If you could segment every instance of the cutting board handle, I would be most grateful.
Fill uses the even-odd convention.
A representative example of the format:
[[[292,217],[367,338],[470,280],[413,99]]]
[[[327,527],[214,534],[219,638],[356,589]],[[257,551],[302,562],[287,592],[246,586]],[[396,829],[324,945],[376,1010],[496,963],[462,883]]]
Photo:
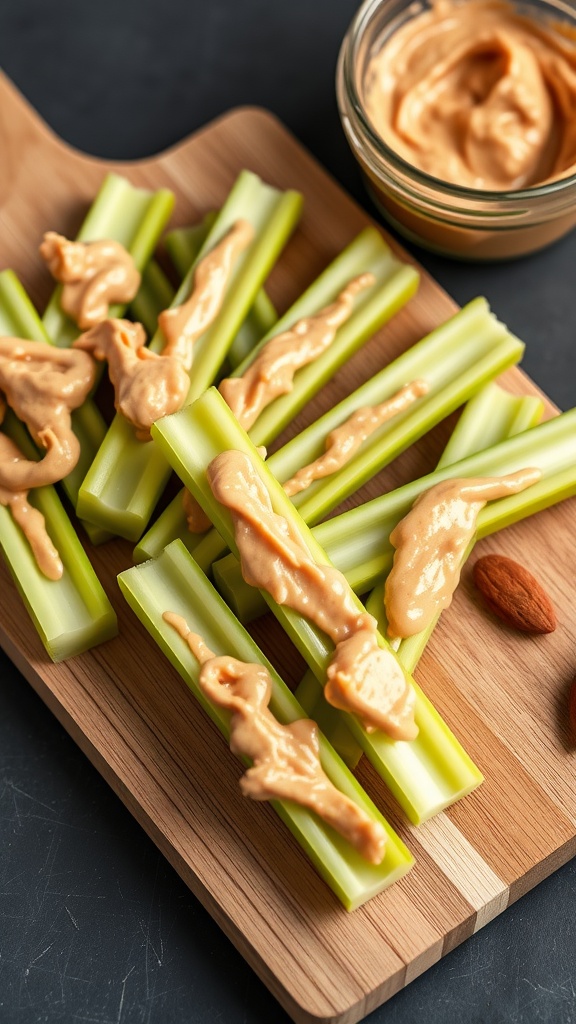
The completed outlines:
[[[43,158],[37,150],[59,149],[64,145],[43,121],[6,75],[0,71],[0,203],[7,200],[19,174],[19,169],[26,158],[33,155],[35,160]]]

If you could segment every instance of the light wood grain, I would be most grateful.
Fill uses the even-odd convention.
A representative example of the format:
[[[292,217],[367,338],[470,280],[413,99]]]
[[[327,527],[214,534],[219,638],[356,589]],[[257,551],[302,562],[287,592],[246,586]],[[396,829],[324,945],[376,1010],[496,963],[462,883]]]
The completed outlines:
[[[132,562],[129,545],[120,542],[89,552],[119,615],[120,637],[57,668],[48,662],[5,569],[0,569],[0,640],[5,650],[295,1020],[354,1024],[576,852],[576,797],[564,711],[567,681],[574,674],[574,618],[569,612],[576,569],[574,534],[576,511],[574,500],[482,544],[482,551],[497,550],[529,561],[557,604],[561,626],[552,636],[535,639],[506,632],[479,608],[466,573],[452,610],[444,616],[418,671],[418,679],[485,773],[486,783],[468,798],[419,830],[408,826],[369,765],[361,765],[360,778],[417,855],[417,868],[398,884],[350,916],[342,910],[270,809],[241,799],[237,782],[241,770],[183,685],[120,598],[114,576]],[[8,82],[0,77],[0,259],[17,272],[41,309],[52,286],[35,252],[42,232],[50,227],[73,236],[106,170],[117,169],[138,185],[173,187],[177,196],[176,224],[189,224],[222,202],[240,168],[248,167],[276,186],[301,188],[306,198],[304,218],[269,282],[272,297],[282,311],[369,219],[272,116],[258,110],[237,110],[166,153],[134,165],[109,164],[78,154],[54,137]],[[423,272],[420,293],[323,391],[290,425],[293,434],[454,311],[453,301]],[[430,469],[449,432],[445,423],[371,482],[361,493],[371,495]],[[277,631],[258,628],[258,640],[267,639],[269,655],[291,680],[298,679],[302,663]],[[516,369],[505,374],[505,383],[514,392],[538,390]]]

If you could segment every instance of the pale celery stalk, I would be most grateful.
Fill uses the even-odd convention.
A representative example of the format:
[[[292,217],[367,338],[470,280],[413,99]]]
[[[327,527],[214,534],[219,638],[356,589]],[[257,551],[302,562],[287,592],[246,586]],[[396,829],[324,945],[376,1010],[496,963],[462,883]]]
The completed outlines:
[[[376,405],[393,394],[405,383],[420,377],[427,382],[430,391],[402,413],[381,426],[339,471],[314,483],[292,499],[306,523],[312,525],[347,498],[438,422],[454,410],[488,380],[521,358],[524,347],[490,311],[485,300],[479,297],[403,354],[273,455],[268,462],[269,468],[282,483],[291,478],[298,469],[316,459],[323,452],[327,435],[360,407]],[[243,582],[237,561],[231,555],[213,565],[213,574],[219,588],[241,621],[248,622],[264,610],[258,592]],[[195,548],[195,556],[203,568],[207,570],[206,557],[214,553],[215,544],[208,540]]]
[[[250,637],[239,624],[181,543],[175,540],[156,561],[126,570],[118,578],[120,588],[130,606],[183,679],[203,708],[225,737],[229,739],[229,715],[206,699],[198,683],[199,667],[187,644],[162,617],[164,612],[171,611],[183,616],[191,629],[201,635],[210,649],[218,655],[231,655],[243,661],[262,663],[268,668],[272,681],[271,712],[284,724],[306,717],[294,697]],[[290,801],[273,801],[272,806],[347,910],[351,911],[404,875],[413,864],[412,856],[324,738],[320,735],[321,760],[325,771],[335,786],[382,824],[387,834],[385,858],[379,866],[371,865],[339,835],[311,811]]]
[[[248,355],[259,341],[272,329],[278,318],[273,304],[264,289],[259,289],[253,303],[228,350],[227,359],[229,365],[233,368],[239,365]],[[186,228],[175,229],[166,236],[165,244],[177,271],[182,278],[187,273],[216,218],[217,214],[213,212],[206,215],[201,224]]]
[[[417,823],[428,818],[475,788],[483,780],[480,773],[426,697],[412,681],[417,697],[415,713],[420,735],[411,743],[394,741],[381,732],[368,733],[356,718],[350,716],[351,731],[412,821]],[[273,476],[217,391],[211,388],[191,407],[157,422],[153,428],[154,436],[179,476],[203,506],[233,551],[237,554],[230,513],[214,499],[207,480],[207,467],[222,450],[235,449],[248,455],[269,493],[275,511],[284,516],[301,536],[315,560],[326,564],[326,556],[277,481]],[[316,675],[324,682],[327,665],[332,657],[333,646],[326,637],[307,620],[290,609],[277,604],[265,593],[267,603]]]
[[[313,314],[333,301],[350,280],[361,272],[372,272],[376,282],[355,296],[352,314],[339,328],[331,345],[318,359],[299,370],[294,379],[293,389],[270,403],[261,413],[251,429],[250,435],[256,445],[266,445],[284,429],[305,404],[364,343],[405,304],[418,288],[418,275],[414,267],[399,262],[375,228],[367,228],[346,248],[294,304],[277,323],[272,330],[235,370],[232,376],[241,376],[258,355],[261,349],[271,338],[290,328],[300,319]]]
[[[254,242],[235,261],[222,307],[214,322],[195,343],[190,389],[187,402],[191,402],[208,387],[214,378],[238,329],[299,217],[302,197],[294,192],[283,193],[264,184],[256,175],[246,171],[241,173],[202,247],[198,259],[217,244],[235,222],[242,218],[250,220],[255,232]],[[146,526],[168,479],[170,468],[156,445],[137,441],[132,426],[117,414],[80,489],[78,509],[81,515],[135,542]],[[195,263],[176,294],[173,305],[179,305],[188,298],[193,286]],[[158,332],[149,345],[154,352],[161,352],[164,342]]]
[[[362,232],[333,262],[297,301],[256,348],[254,353],[272,337],[290,327],[299,319],[312,314],[333,300],[352,278],[365,271],[372,271],[377,282],[356,297],[352,314],[346,323],[340,327],[333,342],[323,355],[296,375],[292,392],[276,400],[263,412],[250,430],[250,436],[258,444],[269,444],[310,398],[356,350],[412,296],[418,284],[418,277],[414,269],[401,263],[393,256],[377,231],[371,228]],[[181,538],[205,571],[226,552],[226,547],[215,530],[199,537],[187,531],[182,503],[175,500],[141,541],[134,553],[135,561],[156,556],[167,542],[177,536]],[[242,373],[250,360],[246,360],[235,373]],[[275,410],[274,416],[269,415],[269,410]]]
[[[78,241],[85,242],[110,238],[122,244],[131,254],[138,270],[142,272],[152,255],[162,232],[172,212],[174,201],[173,193],[165,189],[154,192],[134,187],[127,179],[116,174],[108,174],[90,208],[77,236]],[[43,317],[44,326],[54,343],[60,347],[69,347],[80,333],[78,327],[62,310],[60,304],[61,286],[57,286]],[[125,306],[115,306],[110,309],[110,317],[123,316]]]
[[[403,486],[315,527],[314,534],[333,562],[346,576],[351,587],[363,594],[390,570],[394,553],[388,542],[390,533],[398,521],[405,515],[421,492],[448,478],[504,475],[533,465],[542,471],[542,479],[522,492],[490,503],[479,513],[477,538],[483,537],[572,495],[576,476],[576,408],[487,449]]]
[[[141,284],[137,294],[130,304],[130,312],[133,319],[141,323],[149,336],[153,334],[157,328],[159,314],[171,305],[174,297],[175,290],[162,269],[156,261],[152,258],[143,271]]]
[[[437,469],[459,461],[535,425],[540,421],[544,411],[544,402],[536,396],[513,396],[494,382],[485,387],[467,403],[452,433],[437,465]],[[361,748],[355,741],[341,715],[325,700],[322,686],[313,675],[307,672],[296,691],[296,696],[306,711],[319,725],[348,765],[354,768],[362,754]],[[403,640],[397,648],[398,657],[407,671],[413,673],[438,620],[439,615],[430,626],[413,637]],[[377,620],[379,630],[386,636],[387,626],[384,603],[384,584],[380,581],[365,601],[366,608]]]
[[[0,336],[11,336],[50,344],[51,341],[37,312],[19,280],[10,269],[0,272]],[[106,427],[105,423],[93,402],[88,399],[81,408],[72,412],[72,427],[80,443],[80,456],[77,466],[62,482],[63,487],[73,504],[81,480],[87,470],[91,455],[97,448],[105,433]],[[82,524],[92,542],[98,545],[110,536],[99,527],[84,521]]]
[[[127,179],[115,174],[108,174],[105,179],[78,233],[77,240],[85,242],[108,238],[118,241],[130,252],[139,271],[143,271],[173,210],[174,196],[170,191],[164,189],[154,192],[134,187]],[[106,434],[106,425],[92,401],[87,401],[74,415],[74,429],[80,441],[81,455],[75,470],[63,481],[63,487],[74,508],[78,510],[78,495],[80,486]],[[50,340],[59,347],[69,347],[80,333],[75,323],[62,311],[60,303],[61,285],[55,290],[44,314],[43,323]],[[100,524],[90,527],[91,517],[86,515],[86,529],[93,543],[102,542],[108,535]],[[126,306],[115,306],[110,309],[110,316],[123,316]]]
[[[55,581],[48,579],[39,569],[28,541],[14,520],[9,508],[0,505],[0,546],[17,587],[48,654],[56,662],[75,656],[117,634],[116,616],[54,488],[48,485],[30,492],[29,500],[44,516],[48,533],[60,556],[64,569],[62,577]],[[28,459],[37,459],[37,453],[24,426],[9,411],[1,428],[13,440]]]

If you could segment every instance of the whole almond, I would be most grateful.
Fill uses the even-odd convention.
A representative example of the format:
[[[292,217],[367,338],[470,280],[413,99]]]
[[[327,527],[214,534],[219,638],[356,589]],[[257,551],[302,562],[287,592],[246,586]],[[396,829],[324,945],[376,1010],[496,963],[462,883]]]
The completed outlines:
[[[474,564],[473,575],[474,581],[489,609],[507,625],[527,633],[542,634],[554,631],[557,624],[555,611],[550,598],[536,578],[521,564],[503,555],[493,554],[481,558]]]

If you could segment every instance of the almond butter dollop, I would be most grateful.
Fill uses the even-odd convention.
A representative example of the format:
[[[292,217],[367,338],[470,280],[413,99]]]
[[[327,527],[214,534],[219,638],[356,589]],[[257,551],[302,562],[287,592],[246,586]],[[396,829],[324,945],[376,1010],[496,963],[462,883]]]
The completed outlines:
[[[367,115],[381,138],[407,162],[441,180],[480,190],[511,191],[563,177],[576,172],[576,39],[570,27],[559,20],[529,18],[503,0],[434,0],[430,8],[408,20],[369,58],[364,81],[364,96]]]
[[[142,325],[119,319],[104,320],[74,341],[74,348],[85,350],[101,361],[107,360],[110,379],[114,388],[116,410],[134,426],[137,439],[143,442],[151,441],[150,428],[157,419],[180,410],[190,390],[189,371],[192,365],[194,344],[213,322],[220,310],[236,257],[253,239],[253,229],[247,221],[240,220],[234,224],[218,243],[197,263],[190,296],[182,305],[163,311],[158,319],[166,344],[160,354],[146,347],[146,337]]]
[[[101,240],[87,243],[71,241],[54,232],[47,232],[40,247],[40,254],[45,261],[53,277],[63,284],[61,299],[62,309],[83,331],[108,318],[109,306],[117,303],[127,304],[134,298],[140,285],[141,277],[130,254],[121,244],[113,240]]]
[[[270,675],[265,666],[241,661],[229,656],[216,656],[207,646],[201,637],[190,630],[184,618],[174,613],[164,612],[163,619],[173,627],[186,642],[200,665],[199,685],[206,697],[214,704],[231,712],[230,729],[230,748],[235,755],[249,757],[253,764],[240,779],[242,794],[256,800],[290,800],[312,810],[354,846],[365,859],[374,864],[380,864],[385,854],[386,834],[383,826],[335,787],[322,768],[317,724],[309,719],[301,719],[286,725],[281,724],[269,710],[272,686]]]
[[[478,514],[488,501],[520,492],[539,480],[542,472],[535,468],[527,468],[501,477],[450,479],[441,482],[420,495],[407,515],[399,522],[390,535],[390,542],[396,548],[393,567],[385,584],[385,601],[389,636],[404,638],[415,634],[426,628],[443,609],[449,606],[459,581],[461,568],[466,550],[474,536]]]
[[[299,320],[289,329],[270,339],[262,348],[242,376],[227,378],[220,383],[219,391],[244,429],[249,430],[266,406],[281,395],[292,391],[294,375],[298,370],[319,358],[332,342],[338,329],[351,316],[355,296],[361,291],[373,285],[375,280],[372,273],[364,273],[351,280],[332,303],[311,316]]]
[[[17,490],[0,485],[0,504],[10,509],[13,517],[27,539],[37,564],[43,574],[52,580],[60,579],[63,573],[63,567],[60,557],[47,532],[44,516],[28,502],[28,492],[25,488]],[[26,462],[25,457],[15,443],[4,433],[0,431],[0,470],[3,477],[10,474],[10,468],[22,462]],[[5,418],[6,405],[0,396],[0,423]]]
[[[390,649],[379,645],[375,618],[360,610],[345,577],[332,566],[315,562],[303,539],[286,518],[274,512],[269,493],[247,454],[236,451],[226,451],[217,456],[208,467],[208,480],[215,498],[230,511],[244,579],[251,585],[267,590],[278,604],[286,605],[310,620],[330,637],[335,645],[335,651],[327,670],[326,699],[336,706],[357,714],[369,731],[380,727],[395,739],[413,739],[418,731],[414,721],[415,693]]]
[[[190,389],[190,378],[179,356],[158,354],[146,347],[146,334],[141,324],[119,319],[109,319],[99,324],[79,337],[74,343],[74,349],[81,349],[92,354],[95,359],[108,362],[108,373],[114,388],[116,410],[134,426],[138,440],[145,442],[150,440],[150,428],[157,419],[180,409]]]
[[[83,404],[95,381],[95,364],[88,354],[70,349],[60,349],[47,343],[2,336],[0,340],[0,390],[15,413],[27,426],[35,442],[46,449],[46,455],[38,462],[20,459],[12,465],[0,467],[0,485],[16,492],[60,481],[71,472],[79,459],[80,445],[71,427],[71,412]]]

